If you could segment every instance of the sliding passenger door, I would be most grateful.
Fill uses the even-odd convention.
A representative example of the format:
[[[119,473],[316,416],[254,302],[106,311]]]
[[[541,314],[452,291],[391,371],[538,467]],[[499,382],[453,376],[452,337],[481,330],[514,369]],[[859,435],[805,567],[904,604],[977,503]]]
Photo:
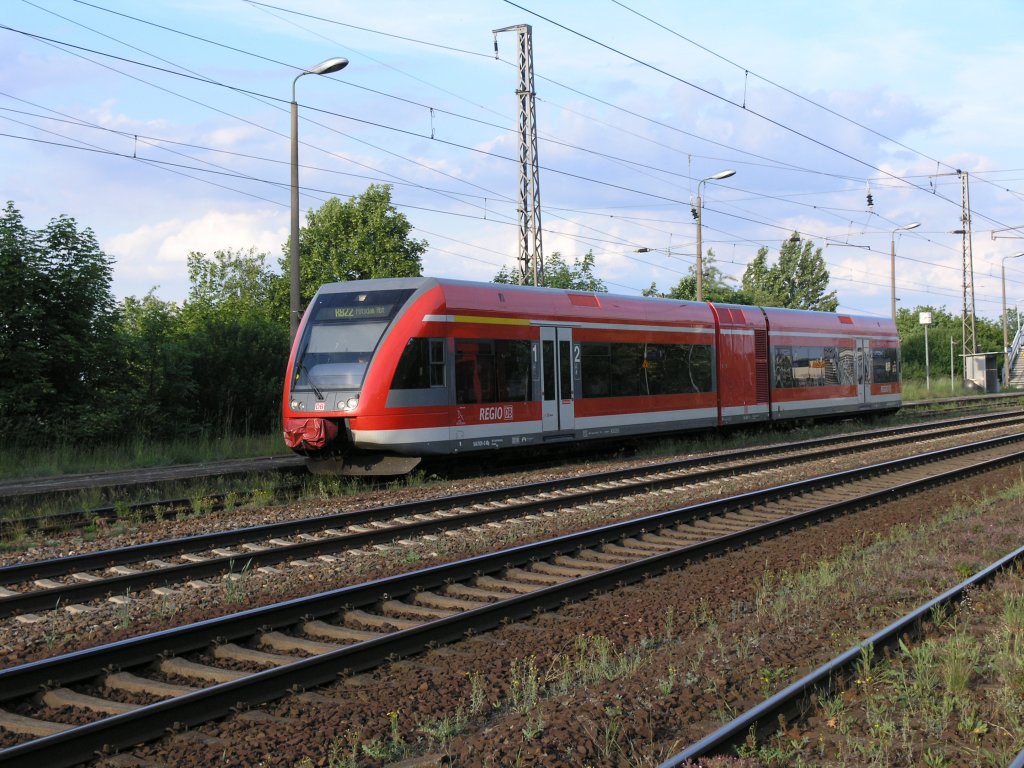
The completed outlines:
[[[566,431],[574,429],[574,373],[579,364],[574,365],[572,337],[572,329],[561,327],[540,327],[540,359],[535,362],[540,371],[543,429],[545,433]]]
[[[870,390],[871,360],[870,356],[869,339],[858,338],[856,341],[857,346],[856,353],[857,376],[858,388],[858,402],[863,404],[869,401]]]

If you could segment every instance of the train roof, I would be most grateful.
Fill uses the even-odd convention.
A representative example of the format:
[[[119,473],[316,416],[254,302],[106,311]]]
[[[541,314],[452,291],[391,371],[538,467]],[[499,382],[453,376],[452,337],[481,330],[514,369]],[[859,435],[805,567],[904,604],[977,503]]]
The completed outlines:
[[[678,320],[713,323],[713,317],[709,303],[657,297],[629,296],[612,293],[482,282],[425,276],[402,278],[384,278],[323,284],[319,292],[333,293],[338,292],[409,289],[419,295],[439,286],[442,290],[446,301],[452,309],[516,311],[534,313],[552,318],[570,314],[574,317],[647,317],[652,311],[663,312],[667,307],[675,308],[673,313]],[[833,330],[845,334],[856,332],[896,335],[896,328],[891,319],[838,313],[717,303],[713,306],[722,314],[725,309],[740,317],[750,317],[752,312],[762,311],[774,331]]]
[[[384,279],[327,284],[321,287],[321,292],[366,291],[393,289],[413,289],[415,295],[422,295],[435,288],[440,288],[444,303],[437,310],[460,315],[525,315],[535,320],[558,322],[583,321],[647,321],[671,324],[714,326],[714,317],[707,303],[586,291],[470,281],[444,278],[423,277],[415,278]]]

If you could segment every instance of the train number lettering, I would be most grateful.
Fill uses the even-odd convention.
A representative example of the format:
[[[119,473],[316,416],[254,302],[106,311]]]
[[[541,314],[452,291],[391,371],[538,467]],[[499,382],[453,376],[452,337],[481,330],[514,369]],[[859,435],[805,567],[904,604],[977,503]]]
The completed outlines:
[[[505,406],[491,406],[481,407],[479,411],[479,421],[509,421],[513,420],[513,408],[510,404]]]

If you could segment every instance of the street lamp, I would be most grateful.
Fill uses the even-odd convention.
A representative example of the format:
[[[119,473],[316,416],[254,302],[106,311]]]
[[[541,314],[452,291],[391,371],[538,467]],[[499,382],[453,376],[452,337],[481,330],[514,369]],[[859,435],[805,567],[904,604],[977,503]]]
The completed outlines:
[[[1003,383],[1006,387],[1009,382],[1009,346],[1007,317],[1005,265],[1006,260],[1024,256],[1024,251],[1016,254],[1003,257],[1001,265],[1002,301],[1002,320],[1004,343],[1004,376]]]
[[[701,188],[704,183],[711,180],[721,180],[733,176],[737,171],[731,170],[725,170],[703,179],[698,183],[697,190],[696,208],[697,240],[696,279],[696,301],[703,301],[703,295],[702,272],[703,268],[702,245],[702,209]]]
[[[898,227],[893,230],[891,236],[891,290],[892,318],[895,323],[897,317],[896,302],[895,262],[895,244],[894,237],[896,231],[907,230],[911,230],[920,226],[920,223],[915,222],[910,224]]]
[[[291,104],[291,216],[290,259],[291,284],[290,291],[290,318],[291,340],[295,339],[301,314],[300,305],[299,262],[299,198],[298,175],[298,109],[296,99],[296,85],[299,78],[308,74],[323,75],[339,71],[348,65],[348,59],[338,57],[328,59],[296,76],[294,80]]]

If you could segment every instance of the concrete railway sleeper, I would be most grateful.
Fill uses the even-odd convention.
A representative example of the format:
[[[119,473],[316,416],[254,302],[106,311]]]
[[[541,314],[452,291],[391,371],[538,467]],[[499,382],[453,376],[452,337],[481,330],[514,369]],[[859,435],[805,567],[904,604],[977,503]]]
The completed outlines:
[[[649,466],[482,492],[206,534],[72,556],[0,567],[0,617],[75,605],[82,602],[283,563],[328,556],[333,553],[522,516],[567,506],[578,506],[647,492],[678,493],[681,488],[726,477],[745,476],[780,466],[937,437],[1011,427],[1024,422],[1024,414],[1017,413],[944,422],[804,441],[794,444],[727,451],[713,456],[671,461]]]
[[[935,617],[937,610],[962,600],[969,589],[987,583],[1004,571],[1024,563],[1024,546],[1003,557],[964,581],[898,619],[883,629],[803,677],[662,763],[658,768],[677,768],[704,757],[730,754],[734,748],[754,736],[762,738],[777,730],[781,724],[798,722],[802,714],[812,710],[811,696],[824,694],[848,684],[857,664],[867,653],[870,658],[879,658],[885,648],[895,648],[902,637],[915,634],[919,626]],[[1011,763],[1011,768],[1024,768],[1024,751]]]
[[[864,491],[854,480],[867,476],[867,470],[857,470],[678,509],[271,606],[243,612],[0,671],[0,763],[12,766],[70,766],[105,750],[123,748],[164,735],[169,728],[193,725],[227,715],[240,706],[252,706],[405,656],[547,610],[714,555],[889,500],[897,493],[910,493],[1024,460],[1024,433],[878,465],[870,469],[885,476],[885,488]],[[849,489],[849,497],[794,514],[788,498],[831,490],[841,483]],[[701,521],[713,524],[714,531],[702,531]],[[757,508],[755,524],[750,526],[751,508]]]

